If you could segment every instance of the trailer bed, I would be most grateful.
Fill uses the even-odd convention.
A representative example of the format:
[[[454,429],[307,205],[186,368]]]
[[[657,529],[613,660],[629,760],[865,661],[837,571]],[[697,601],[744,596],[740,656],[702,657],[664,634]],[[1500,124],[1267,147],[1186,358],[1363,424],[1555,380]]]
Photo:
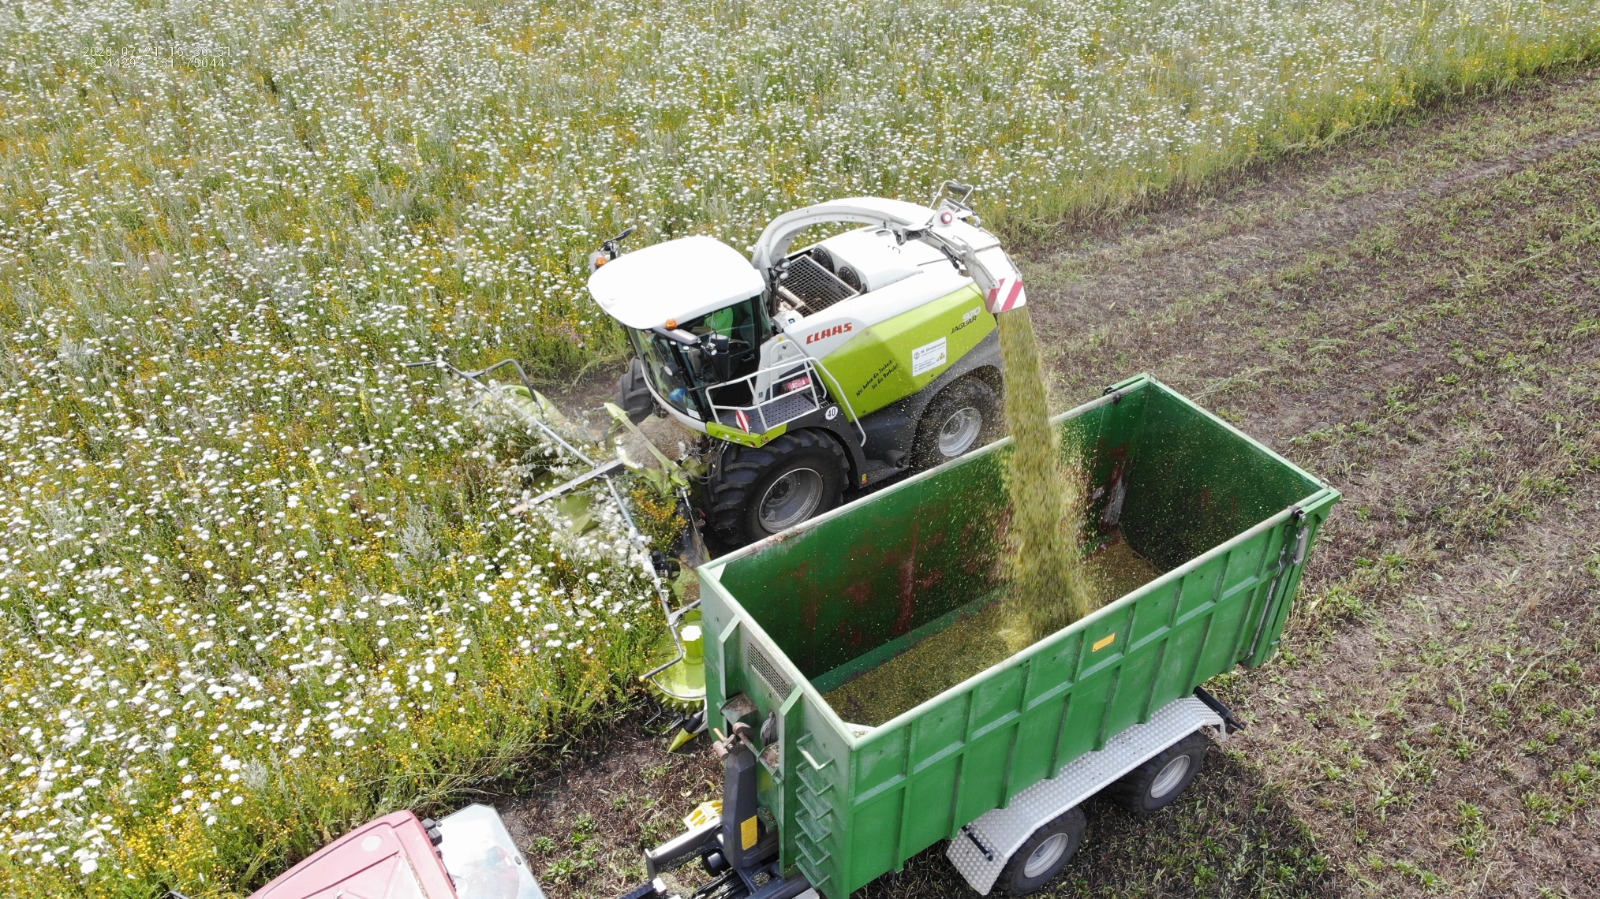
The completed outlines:
[[[907,636],[903,650],[897,641],[888,645],[893,654],[885,661],[876,661],[881,649],[820,676],[812,681],[835,712],[854,727],[875,727],[998,663],[1011,654],[999,636],[1006,624],[1002,602],[1007,589],[1003,586]],[[1161,571],[1120,538],[1108,541],[1085,560],[1097,606],[1107,605],[1158,577]]]

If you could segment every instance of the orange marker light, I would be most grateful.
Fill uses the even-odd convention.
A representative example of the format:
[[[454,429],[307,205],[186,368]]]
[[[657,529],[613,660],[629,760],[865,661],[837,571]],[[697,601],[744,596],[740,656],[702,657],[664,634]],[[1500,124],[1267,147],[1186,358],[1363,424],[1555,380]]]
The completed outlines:
[[[665,323],[665,328],[669,330],[676,330],[678,326],[678,323],[676,319],[668,318]]]
[[[610,261],[608,256],[602,255],[597,255],[593,261],[593,265],[595,269],[602,267]]]

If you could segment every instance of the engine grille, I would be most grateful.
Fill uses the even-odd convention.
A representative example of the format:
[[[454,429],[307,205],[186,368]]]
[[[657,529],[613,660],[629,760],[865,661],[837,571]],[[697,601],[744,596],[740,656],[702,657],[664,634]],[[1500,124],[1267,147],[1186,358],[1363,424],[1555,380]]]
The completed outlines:
[[[801,307],[806,315],[814,314],[842,300],[859,295],[859,291],[853,288],[809,256],[800,256],[788,261],[778,277],[778,292],[780,296]]]

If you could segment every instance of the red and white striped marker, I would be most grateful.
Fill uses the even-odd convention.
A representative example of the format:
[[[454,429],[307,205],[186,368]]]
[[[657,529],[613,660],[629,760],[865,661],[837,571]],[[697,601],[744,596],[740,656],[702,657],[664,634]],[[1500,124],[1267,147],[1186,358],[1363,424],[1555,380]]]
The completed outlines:
[[[987,310],[992,314],[998,314],[1020,308],[1026,304],[1026,298],[1023,283],[1020,278],[1002,278],[989,292],[986,299]]]
[[[740,428],[747,433],[751,432],[748,419],[745,413],[740,410],[734,410],[734,414],[735,420]]]

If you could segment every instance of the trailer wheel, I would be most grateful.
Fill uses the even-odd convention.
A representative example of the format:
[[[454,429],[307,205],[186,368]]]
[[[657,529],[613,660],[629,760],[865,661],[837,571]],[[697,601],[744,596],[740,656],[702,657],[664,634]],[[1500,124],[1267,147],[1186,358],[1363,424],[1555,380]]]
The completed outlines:
[[[617,404],[626,414],[629,420],[638,425],[656,411],[655,401],[646,384],[646,374],[642,362],[638,357],[634,357],[619,379],[617,394]]]
[[[979,376],[967,376],[948,386],[935,397],[924,412],[918,426],[913,456],[917,468],[931,468],[958,457],[990,441],[996,434],[1000,418],[998,397],[992,387]]]
[[[758,540],[834,508],[839,504],[847,478],[848,462],[841,447],[831,437],[812,428],[785,434],[760,448],[728,446],[707,487],[708,521],[717,537],[735,546]]]
[[[1019,896],[1034,892],[1055,879],[1075,854],[1082,842],[1086,827],[1086,817],[1080,808],[1074,807],[1035,830],[1011,856],[999,875],[997,886],[1008,895]]]
[[[1203,734],[1197,731],[1177,742],[1130,772],[1107,790],[1108,796],[1116,801],[1118,805],[1137,815],[1149,815],[1173,803],[1195,778],[1202,764],[1209,742]]]

